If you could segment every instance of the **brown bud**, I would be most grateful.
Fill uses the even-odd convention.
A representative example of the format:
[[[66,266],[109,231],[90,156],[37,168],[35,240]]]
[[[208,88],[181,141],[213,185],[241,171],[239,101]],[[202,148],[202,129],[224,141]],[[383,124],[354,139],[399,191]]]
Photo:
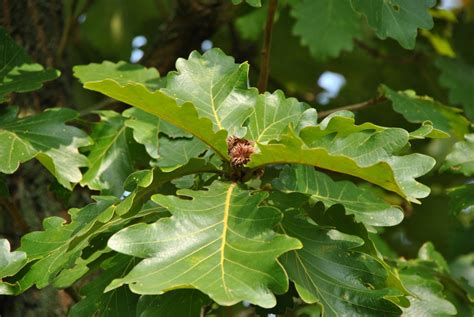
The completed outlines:
[[[231,165],[235,167],[239,167],[244,165],[250,161],[250,155],[254,153],[255,151],[253,144],[250,141],[233,136],[231,136],[227,139],[228,153],[231,159]]]

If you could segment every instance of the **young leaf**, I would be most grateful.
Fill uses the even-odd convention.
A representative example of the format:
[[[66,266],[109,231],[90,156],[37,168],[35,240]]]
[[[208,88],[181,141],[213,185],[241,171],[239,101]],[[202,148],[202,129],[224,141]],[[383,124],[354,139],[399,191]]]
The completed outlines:
[[[74,305],[69,312],[69,316],[74,317],[91,316],[104,317],[108,316],[125,317],[135,316],[138,299],[138,295],[131,293],[125,286],[118,289],[105,293],[104,292],[105,287],[115,278],[123,276],[133,267],[137,260],[135,258],[122,255],[117,255],[104,262],[100,267],[104,270],[96,279],[89,283],[81,289],[81,295],[86,295],[83,299]]]
[[[162,295],[147,296],[145,295],[141,296],[138,302],[136,316],[141,317],[153,317],[157,316],[164,317],[187,317],[198,316],[200,315],[202,306],[210,303],[209,298],[202,293],[196,290],[188,290],[184,289],[180,290],[169,291]]]
[[[348,214],[353,214],[356,220],[369,225],[378,226],[392,226],[400,223],[403,219],[403,212],[398,208],[393,207],[374,194],[370,191],[359,187],[348,181],[335,182],[330,177],[323,173],[317,171],[312,167],[301,165],[296,166],[285,167],[278,178],[274,182],[275,188],[285,192],[298,192],[308,194],[313,201],[321,201],[328,208],[335,204],[342,204]]]
[[[192,102],[201,117],[209,118],[213,124],[214,131],[226,129],[230,135],[241,134],[242,125],[253,111],[258,93],[256,89],[248,87],[248,73],[249,67],[248,63],[236,64],[233,58],[218,49],[212,49],[201,55],[197,51],[193,51],[187,60],[179,58],[176,63],[177,72],[168,74],[165,92],[182,102]]]
[[[81,181],[81,185],[86,186],[95,190],[101,190],[108,193],[112,193],[119,197],[123,192],[123,188],[122,184],[129,174],[133,172],[133,153],[130,148],[131,132],[124,124],[124,118],[119,114],[113,111],[100,111],[101,122],[94,126],[91,136],[95,142],[88,156],[90,164],[89,168]]]
[[[257,97],[255,109],[248,121],[246,138],[259,143],[267,143],[273,140],[278,140],[281,134],[285,132],[290,124],[294,127],[298,127],[300,120],[306,118],[309,114],[315,112],[305,104],[298,101],[294,98],[285,98],[284,93],[278,89],[275,93],[271,94],[267,92]],[[316,117],[312,123],[312,125],[316,125]]]
[[[0,172],[9,174],[15,172],[20,164],[35,157],[51,172],[64,187],[71,189],[71,183],[77,183],[83,178],[79,168],[88,165],[87,158],[79,154],[78,147],[89,145],[90,141],[86,134],[77,128],[64,124],[77,117],[77,112],[64,108],[57,108],[49,109],[37,115],[17,119],[18,108],[11,107],[6,109],[4,113],[0,118]]]
[[[407,121],[414,123],[422,123],[428,120],[432,123],[434,130],[427,137],[447,137],[449,133],[460,139],[468,130],[469,121],[459,113],[460,111],[456,108],[446,106],[426,96],[417,96],[415,92],[411,90],[397,92],[382,84],[380,90],[386,97],[392,101],[392,106],[395,111],[403,115]]]
[[[108,243],[111,248],[122,253],[144,258],[128,275],[111,283],[107,289],[112,289],[128,283],[133,292],[144,294],[160,294],[169,289],[175,288],[192,287],[199,289],[221,305],[232,305],[240,301],[245,300],[263,307],[271,307],[275,305],[275,298],[271,291],[280,294],[288,289],[288,281],[286,275],[276,258],[284,252],[301,247],[299,241],[274,232],[272,228],[282,217],[276,208],[258,206],[268,195],[262,192],[252,194],[233,183],[214,182],[206,191],[179,190],[177,194],[191,198],[191,200],[168,196],[156,195],[152,197],[153,201],[169,209],[173,216],[151,224],[140,224],[126,228],[112,236]]]
[[[436,0],[420,0],[416,1],[410,0],[390,0],[392,1],[378,0],[369,1],[361,0],[351,0],[355,10],[366,16],[369,25],[374,29],[376,34],[381,40],[390,37],[398,41],[401,46],[407,49],[414,49],[418,28],[429,29],[433,28],[433,20],[428,10],[436,4]]]
[[[333,229],[325,229],[302,218],[295,212],[290,212],[285,214],[282,227],[283,232],[300,240],[303,244],[303,248],[299,250],[288,252],[280,258],[290,278],[295,284],[300,297],[307,303],[313,303],[317,302],[323,306],[323,316],[351,316],[368,315],[399,316],[401,312],[399,308],[387,299],[393,296],[401,296],[400,292],[387,286],[388,274],[383,266],[372,256],[353,250],[364,243],[361,238],[345,234]]]
[[[473,94],[474,86],[474,67],[458,59],[440,58],[436,60],[436,66],[441,72],[439,79],[440,85],[448,89],[449,89],[449,99],[451,103],[463,105],[466,116],[472,120],[474,120],[474,98]]]
[[[284,163],[300,163],[351,175],[358,177],[397,193],[410,201],[418,202],[417,198],[426,197],[429,193],[429,188],[415,181],[416,177],[426,174],[434,165],[435,161],[430,157],[416,153],[398,157],[394,154],[407,145],[409,135],[405,130],[396,128],[385,128],[367,123],[358,126],[354,124],[354,119],[346,113],[336,113],[324,120],[317,127],[307,127],[301,130],[300,137],[291,131],[282,137],[280,142],[267,144],[257,144],[260,152],[252,155],[247,166],[253,168],[269,164]]]
[[[53,69],[49,69],[45,70],[41,65],[32,63],[31,59],[23,49],[13,41],[4,28],[0,27],[0,55],[2,57],[0,61],[0,103],[4,102],[7,94],[14,92],[27,92],[36,90],[42,87],[43,82],[55,79],[60,75],[60,71]]]
[[[465,140],[457,142],[453,147],[453,150],[449,153],[441,170],[449,170],[456,173],[461,173],[466,176],[470,176],[474,175],[474,134],[465,134]]]
[[[353,39],[360,37],[362,33],[359,16],[354,11],[351,6],[350,0],[322,0],[318,1],[308,0],[301,0],[303,1],[294,2],[292,14],[296,19],[293,32],[297,35],[301,37],[302,44],[309,47],[311,53],[315,58],[324,60],[329,57],[337,57],[342,50],[352,50],[353,46]]]

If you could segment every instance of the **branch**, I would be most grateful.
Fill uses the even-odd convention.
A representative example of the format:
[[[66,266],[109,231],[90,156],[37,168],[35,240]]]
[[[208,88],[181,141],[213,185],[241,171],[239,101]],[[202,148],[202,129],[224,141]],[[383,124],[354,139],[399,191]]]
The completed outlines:
[[[343,110],[347,110],[351,111],[362,110],[383,102],[387,100],[388,99],[384,96],[380,96],[371,99],[364,102],[354,104],[341,107],[324,111],[318,113],[318,118],[323,118],[335,112]]]
[[[278,0],[270,0],[268,7],[267,19],[266,22],[264,36],[264,41],[261,53],[261,66],[259,79],[258,84],[258,89],[260,93],[264,93],[266,89],[269,75],[269,68],[270,54],[272,34],[275,13],[278,5]]]

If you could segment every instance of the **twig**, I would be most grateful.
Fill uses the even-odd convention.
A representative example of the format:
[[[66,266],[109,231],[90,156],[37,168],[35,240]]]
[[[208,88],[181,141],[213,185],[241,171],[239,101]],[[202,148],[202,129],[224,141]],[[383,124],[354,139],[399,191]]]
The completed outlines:
[[[67,16],[64,27],[63,32],[61,36],[57,51],[57,57],[59,58],[61,57],[67,43],[71,28],[74,23],[75,17],[74,13],[75,13],[78,4],[78,0],[73,0],[69,14]]]
[[[275,13],[278,5],[278,0],[270,0],[268,6],[268,10],[267,17],[264,34],[264,41],[261,53],[261,66],[259,79],[258,84],[258,89],[260,93],[264,93],[266,89],[269,75],[269,68],[270,54],[272,34]]]
[[[318,112],[318,118],[323,118],[335,112],[343,110],[348,110],[353,111],[365,109],[377,104],[381,103],[387,100],[388,99],[384,96],[380,96],[371,99],[364,102],[354,104],[332,109],[326,111]]]

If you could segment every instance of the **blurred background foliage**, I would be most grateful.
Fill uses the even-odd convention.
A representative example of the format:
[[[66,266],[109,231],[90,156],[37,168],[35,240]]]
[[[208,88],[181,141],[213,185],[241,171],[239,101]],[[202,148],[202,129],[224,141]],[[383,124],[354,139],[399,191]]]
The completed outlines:
[[[253,7],[246,3],[235,5],[225,0],[4,0],[0,10],[1,24],[15,41],[25,49],[35,62],[61,70],[60,79],[45,84],[44,88],[36,92],[11,96],[7,103],[21,106],[22,115],[36,113],[45,108],[67,106],[84,113],[98,109],[124,110],[124,105],[83,89],[72,77],[72,65],[123,60],[157,68],[162,75],[174,69],[175,59],[188,56],[192,50],[205,51],[213,47],[219,47],[238,62],[249,61],[251,86],[256,86],[260,67],[260,53],[268,1],[262,0],[262,7]],[[268,91],[282,89],[288,95],[306,102],[321,112],[366,101],[377,96],[381,82],[394,90],[414,90],[420,96],[427,95],[446,105],[462,108],[472,124],[474,117],[474,4],[472,0],[440,1],[429,11],[435,21],[433,29],[419,31],[414,50],[407,50],[393,39],[380,40],[364,19],[355,20],[355,36],[335,51],[326,47],[315,47],[302,36],[324,27],[310,1],[280,0],[273,33]],[[412,258],[423,243],[431,241],[451,265],[453,272],[466,276],[474,283],[473,261],[474,239],[474,210],[472,198],[455,212],[453,206],[473,193],[471,186],[467,195],[456,196],[451,189],[474,181],[464,175],[440,171],[443,161],[459,138],[454,136],[446,139],[428,139],[416,143],[416,150],[434,157],[439,164],[420,181],[431,186],[432,194],[419,205],[409,205],[385,193],[379,193],[393,203],[403,205],[406,218],[400,225],[386,229],[376,241],[385,253]],[[6,180],[6,188],[0,189],[0,233],[18,245],[19,237],[26,232],[40,229],[41,220],[46,216],[57,215],[66,217],[66,210],[71,207],[79,207],[88,203],[91,192],[84,188],[71,194],[64,188],[36,162],[31,161]],[[3,299],[0,315],[9,316],[8,312],[17,311],[16,316],[63,316],[73,299],[63,292],[50,289],[46,292],[30,291],[18,298]],[[383,102],[355,112],[357,123],[368,121],[385,126],[402,127],[412,132],[418,125],[406,121],[402,115],[392,110],[389,102]],[[338,29],[328,29],[326,36],[329,43],[338,41]],[[296,26],[304,20],[299,15],[301,10],[308,10],[309,20],[306,25]],[[339,11],[333,19],[347,19]],[[81,118],[75,123],[81,127]],[[51,306],[50,301],[60,304]]]

